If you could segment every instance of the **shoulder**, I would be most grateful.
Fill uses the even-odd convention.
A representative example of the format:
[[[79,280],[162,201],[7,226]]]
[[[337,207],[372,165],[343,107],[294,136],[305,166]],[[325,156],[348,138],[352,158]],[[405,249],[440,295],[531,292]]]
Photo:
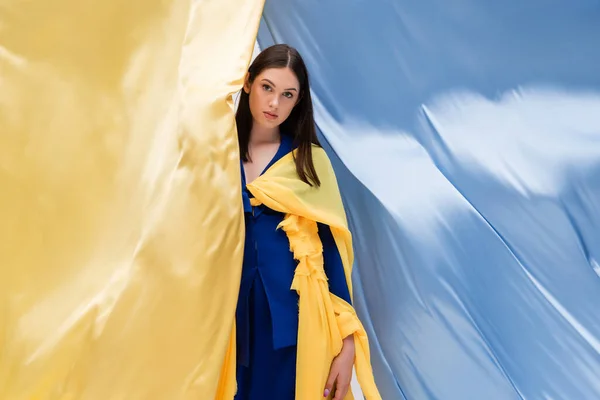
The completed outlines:
[[[325,165],[331,167],[331,162],[327,154],[323,148],[313,143],[311,152],[312,152],[313,161],[315,164],[317,163]]]
[[[333,167],[330,159],[326,151],[321,147],[317,145],[313,145],[312,150],[313,162],[319,174],[324,173],[335,175]]]
[[[326,187],[332,185],[337,188],[337,182],[336,175],[333,168],[331,161],[325,150],[321,147],[313,144],[312,148],[312,152],[313,164],[321,182],[321,187],[325,186]]]

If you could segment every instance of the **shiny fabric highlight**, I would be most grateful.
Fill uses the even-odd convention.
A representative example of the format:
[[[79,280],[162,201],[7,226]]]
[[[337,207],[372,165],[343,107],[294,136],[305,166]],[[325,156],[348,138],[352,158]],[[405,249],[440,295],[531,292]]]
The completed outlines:
[[[311,74],[317,122],[340,183],[356,248],[354,304],[369,334],[377,384],[384,399],[502,400],[519,399],[600,399],[600,263],[600,52],[600,4],[596,0],[525,1],[349,1],[334,0],[318,3],[295,0],[268,0],[259,32],[260,47],[281,41],[296,46],[306,60]]]
[[[9,400],[50,399],[232,399],[233,385],[217,387],[230,336],[241,269],[243,220],[240,200],[238,152],[231,95],[240,88],[250,58],[263,4],[261,0],[171,1],[146,0],[89,2],[58,0],[50,3],[39,1],[2,1],[0,14],[0,220],[0,398]]]

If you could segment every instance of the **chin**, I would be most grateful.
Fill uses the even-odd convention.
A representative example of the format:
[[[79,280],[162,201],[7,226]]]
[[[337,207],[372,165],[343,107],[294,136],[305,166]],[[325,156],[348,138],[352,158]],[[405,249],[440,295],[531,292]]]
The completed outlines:
[[[281,124],[280,120],[268,120],[264,119],[258,124],[264,127],[272,128],[277,127]]]

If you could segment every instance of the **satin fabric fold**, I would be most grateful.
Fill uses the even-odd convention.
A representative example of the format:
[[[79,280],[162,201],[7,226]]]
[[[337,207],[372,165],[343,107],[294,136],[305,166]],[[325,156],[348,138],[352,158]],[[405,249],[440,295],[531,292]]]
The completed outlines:
[[[232,398],[235,388],[220,375],[224,358],[235,359],[235,354],[227,353],[237,296],[242,257],[243,215],[240,204],[240,175],[232,96],[240,88],[251,57],[263,5],[263,0],[147,0],[84,2],[73,0],[55,0],[51,5],[42,1],[4,1],[0,7],[0,231],[0,399],[162,400]]]

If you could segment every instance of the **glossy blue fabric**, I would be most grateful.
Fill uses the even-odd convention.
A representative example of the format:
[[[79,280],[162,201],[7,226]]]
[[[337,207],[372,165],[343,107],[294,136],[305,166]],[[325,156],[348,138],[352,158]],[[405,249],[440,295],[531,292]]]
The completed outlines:
[[[356,245],[355,304],[370,335],[376,379],[385,400],[457,399],[600,399],[600,3],[596,0],[511,0],[329,1],[267,0],[259,36],[260,47],[285,41],[301,51],[311,73],[317,122],[338,174]]]
[[[242,274],[236,317],[237,336],[238,380],[239,389],[235,400],[260,400],[268,398],[293,399],[295,383],[295,361],[298,327],[298,295],[291,287],[297,263],[289,247],[289,241],[284,231],[278,227],[285,215],[270,209],[263,205],[252,207],[250,203],[251,193],[247,190],[244,171],[241,164],[242,180],[242,199],[245,213],[245,244]],[[331,292],[349,302],[350,298],[343,265],[331,231],[327,225],[318,224],[319,235],[323,246],[324,268]],[[262,173],[293,149],[293,139],[287,135],[282,135],[278,151]]]

